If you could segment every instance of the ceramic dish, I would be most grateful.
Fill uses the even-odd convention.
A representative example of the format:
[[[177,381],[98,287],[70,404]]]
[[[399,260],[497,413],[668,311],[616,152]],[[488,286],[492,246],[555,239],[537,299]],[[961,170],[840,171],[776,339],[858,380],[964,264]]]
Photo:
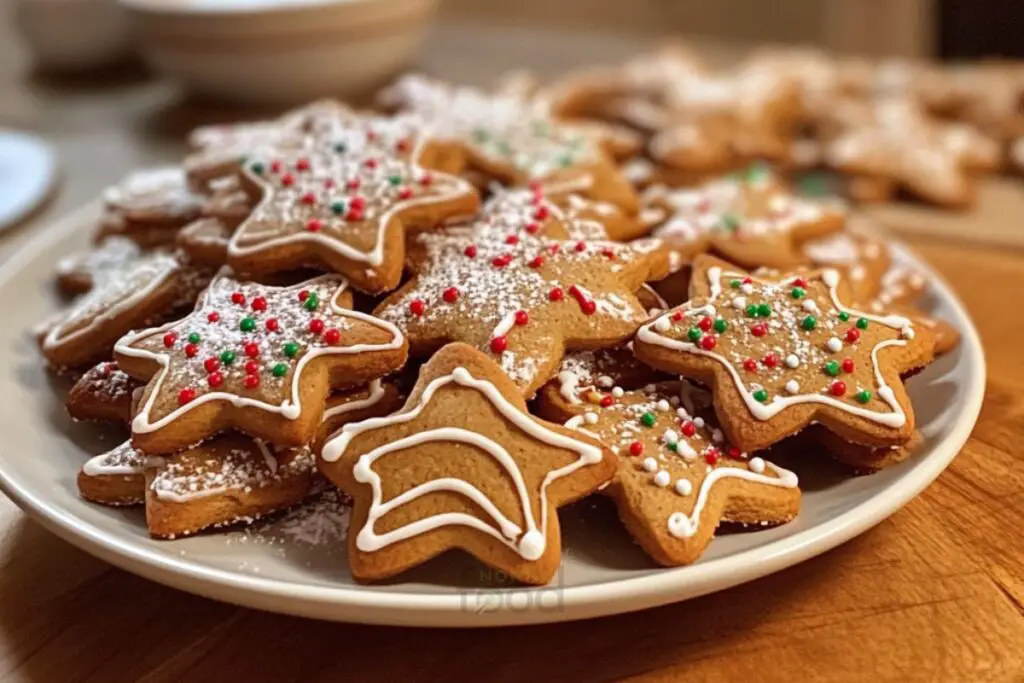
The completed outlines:
[[[129,571],[187,591],[251,607],[318,618],[382,624],[473,627],[571,620],[636,610],[685,599],[746,582],[817,555],[869,529],[907,503],[943,471],[967,439],[980,410],[985,380],[984,360],[978,335],[958,299],[933,272],[930,287],[931,309],[957,326],[964,337],[959,348],[910,381],[909,388],[927,445],[910,460],[871,476],[852,477],[823,461],[799,470],[804,491],[803,510],[795,521],[778,528],[719,536],[696,565],[675,569],[655,568],[631,542],[605,500],[587,499],[561,514],[565,555],[556,581],[544,588],[511,587],[461,554],[451,553],[385,585],[356,586],[347,572],[344,544],[338,532],[345,527],[336,508],[318,516],[299,511],[251,530],[210,534],[171,542],[150,540],[140,511],[111,509],[86,503],[77,496],[75,474],[88,455],[113,447],[122,436],[110,435],[101,443],[99,427],[71,423],[62,404],[59,383],[45,371],[28,329],[55,309],[51,272],[58,259],[83,246],[97,211],[94,206],[58,222],[0,270],[0,309],[6,313],[0,332],[0,386],[6,407],[0,414],[0,488],[34,518],[66,540]],[[897,246],[896,257],[913,262],[914,256]]]
[[[120,0],[132,19],[142,54],[157,70],[184,84],[189,90],[214,99],[246,104],[281,106],[295,104],[322,97],[354,95],[382,85],[411,59],[424,35],[437,0],[259,0],[251,3],[237,0]]]
[[[0,130],[0,231],[16,225],[45,201],[57,179],[57,163],[55,154],[51,146],[39,138],[22,133]]]

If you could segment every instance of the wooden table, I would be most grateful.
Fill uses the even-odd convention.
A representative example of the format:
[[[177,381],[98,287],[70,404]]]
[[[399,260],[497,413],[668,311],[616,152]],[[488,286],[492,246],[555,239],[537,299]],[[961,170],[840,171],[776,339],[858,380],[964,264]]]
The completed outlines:
[[[320,623],[246,610],[181,593],[114,569],[49,534],[0,496],[0,677],[25,680],[249,680],[286,681],[488,679],[517,681],[545,678],[596,680],[635,676],[650,680],[789,680],[1024,681],[1024,473],[1018,453],[1024,434],[1024,319],[1018,303],[1024,278],[1024,253],[912,236],[909,241],[953,284],[977,322],[990,361],[987,400],[972,438],[947,472],[915,501],[870,532],[814,560],[747,585],[675,606],[581,623],[497,630],[425,631]],[[64,185],[49,207],[20,229],[0,239],[2,261],[40,225],[86,200],[130,168],[177,157],[184,128],[195,121],[196,107],[169,103],[174,91],[166,85],[131,80],[115,85],[73,86],[23,78],[0,16],[0,124],[33,127],[56,142],[64,168]],[[522,32],[442,25],[425,48],[424,67],[453,79],[482,82],[510,64],[558,70],[572,60],[610,59],[637,49],[637,40],[606,41],[562,31],[524,45]],[[976,218],[962,217],[963,230],[969,232]],[[1020,213],[1002,218],[1020,223]]]

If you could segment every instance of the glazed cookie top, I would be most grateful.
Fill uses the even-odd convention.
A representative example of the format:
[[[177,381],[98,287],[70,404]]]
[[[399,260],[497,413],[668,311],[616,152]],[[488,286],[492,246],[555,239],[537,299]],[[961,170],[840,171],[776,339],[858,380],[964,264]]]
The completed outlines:
[[[552,374],[567,344],[612,346],[629,336],[648,315],[634,294],[663,257],[658,240],[645,240],[628,244],[568,238],[577,230],[558,207],[539,197],[519,194],[492,206],[492,211],[471,226],[445,234],[421,234],[410,248],[409,260],[415,277],[379,305],[376,314],[395,323],[407,332],[414,354],[432,351],[449,341],[463,341],[493,355],[507,373],[530,395]]]
[[[338,276],[323,276],[288,287],[275,287],[239,281],[223,270],[200,297],[194,312],[180,321],[125,336],[114,349],[118,357],[151,359],[161,366],[132,424],[133,433],[153,431],[188,413],[192,408],[212,400],[227,401],[238,407],[256,407],[294,420],[300,415],[301,375],[309,363],[319,357],[402,348],[405,340],[399,330],[389,323],[344,307],[350,300],[346,280]]]
[[[184,170],[180,167],[166,166],[136,171],[123,178],[119,183],[106,189],[103,194],[103,199],[106,209],[135,220],[188,220],[198,215],[201,207],[201,198],[188,187]]]
[[[664,348],[684,357],[713,359],[724,369],[754,419],[769,420],[792,404],[817,403],[889,428],[900,428],[908,423],[909,401],[899,399],[891,384],[893,373],[883,371],[889,349],[905,347],[923,348],[930,343],[910,319],[901,316],[861,312],[841,303],[839,272],[832,269],[774,279],[753,277],[720,261],[704,257],[695,264],[692,300],[641,327],[636,341],[655,348]]]
[[[260,188],[263,197],[236,232],[228,249],[231,257],[307,240],[371,268],[382,264],[385,259],[383,233],[391,220],[419,210],[421,223],[431,213],[428,207],[460,198],[475,198],[476,192],[467,182],[446,174],[425,170],[418,161],[427,143],[419,120],[411,117],[339,117],[316,132],[315,142],[300,152],[249,154],[243,171],[246,178]]]

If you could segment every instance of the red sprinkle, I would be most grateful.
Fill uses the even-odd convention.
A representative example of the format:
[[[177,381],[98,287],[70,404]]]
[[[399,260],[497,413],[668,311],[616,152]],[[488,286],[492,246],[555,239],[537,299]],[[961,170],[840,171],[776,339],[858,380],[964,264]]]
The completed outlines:
[[[274,173],[279,173],[281,170],[281,162],[278,160],[276,160],[271,162],[270,166],[270,170]]]
[[[681,430],[683,434],[687,437],[691,437],[695,435],[696,431],[696,427],[692,421],[687,420],[681,424]]]
[[[359,188],[361,183],[359,178],[354,178],[346,181],[346,188],[350,190],[355,190]]]
[[[702,349],[710,351],[715,348],[717,341],[716,336],[708,334],[703,336],[700,341]]]
[[[852,373],[855,368],[855,364],[852,358],[845,358],[842,363],[843,370],[847,373]]]
[[[599,405],[604,408],[610,407],[615,403],[614,398],[610,395],[603,395],[599,402]]]
[[[409,311],[414,315],[418,317],[423,315],[426,307],[423,301],[419,299],[413,299],[409,304]]]
[[[311,205],[315,203],[316,199],[314,193],[310,192],[306,192],[301,196],[300,201],[304,204]]]
[[[702,331],[707,332],[711,330],[713,324],[713,320],[707,316],[703,316],[698,323],[698,326]]]
[[[617,257],[613,249],[609,247],[606,247],[601,250],[601,254],[611,260],[613,260]]]
[[[294,183],[294,177],[291,173],[286,173],[281,176],[281,182],[283,186],[288,187],[292,186]]]
[[[557,242],[549,245],[547,249],[549,253],[553,255],[559,253],[561,249],[561,245]]]
[[[254,311],[265,311],[267,307],[267,302],[265,298],[261,296],[254,298],[251,304],[251,306]]]
[[[256,361],[250,360],[245,363],[244,368],[246,374],[257,374],[259,371],[259,365]]]
[[[856,327],[852,327],[846,330],[845,337],[847,342],[852,344],[859,340],[860,332]]]
[[[196,391],[191,388],[184,388],[179,391],[178,396],[179,405],[183,405],[188,403],[195,399],[196,395]]]
[[[219,361],[215,358],[211,357],[212,358],[207,358],[204,362],[204,366],[205,370],[209,373],[213,373],[219,369],[220,365]]]
[[[525,227],[526,232],[530,234],[536,234],[540,229],[540,224],[536,222],[529,222]]]
[[[455,287],[451,287],[444,290],[442,297],[444,301],[448,303],[453,303],[457,300],[459,296],[459,289]]]
[[[762,362],[766,367],[773,368],[777,367],[780,361],[778,356],[774,353],[768,353],[762,360]]]
[[[743,361],[743,365],[744,369],[750,372],[756,372],[758,368],[757,362],[753,358],[748,358]]]
[[[243,349],[244,354],[248,357],[253,358],[257,357],[259,354],[259,347],[257,343],[252,342],[248,342],[244,344]]]
[[[586,315],[593,315],[596,311],[596,303],[591,300],[585,300],[580,305],[582,312]]]
[[[212,372],[208,378],[208,382],[209,386],[216,388],[222,385],[224,380],[224,376],[219,372]]]
[[[407,187],[404,187],[399,190],[398,195],[400,199],[409,199],[413,196],[413,192],[411,188]]]
[[[529,320],[529,314],[524,310],[520,310],[515,313],[515,324],[521,326],[528,324]]]
[[[433,181],[433,176],[428,173],[422,176],[419,181],[421,185],[425,187],[431,185]]]
[[[545,220],[549,215],[549,211],[546,205],[539,205],[535,211],[534,215],[535,219],[540,220]]]
[[[714,447],[709,447],[704,453],[705,461],[706,459],[707,464],[714,466],[718,462],[720,455],[720,453],[718,449]]]
[[[208,314],[207,318],[209,322],[214,323],[218,322],[220,318],[218,311],[213,311]]]
[[[366,199],[361,195],[353,197],[350,201],[350,206],[361,211],[365,209],[366,203]]]
[[[184,350],[187,357],[195,357],[198,353],[199,348],[197,344],[190,343],[185,346]]]
[[[352,205],[347,212],[345,216],[345,220],[351,222],[357,222],[363,220],[364,215],[362,210]]]
[[[756,337],[761,337],[767,334],[767,326],[763,323],[755,323],[750,329],[752,334]]]
[[[244,384],[246,388],[253,389],[258,388],[260,384],[260,378],[258,374],[247,374],[244,379]]]
[[[266,320],[265,325],[266,329],[271,332],[277,331],[279,328],[279,324],[276,318],[270,318]]]
[[[801,277],[797,277],[791,282],[792,286],[797,287],[806,288],[808,284],[806,280]]]
[[[676,311],[676,312],[672,314],[671,318],[674,322],[678,322],[682,320],[684,316],[684,314],[680,311]]]
[[[325,327],[324,321],[318,318],[314,318],[308,322],[308,328],[311,333],[318,335],[322,333]]]
[[[172,347],[175,343],[177,339],[177,335],[172,332],[168,332],[163,337],[163,343],[165,347]]]
[[[332,345],[337,344],[340,340],[340,331],[335,328],[330,328],[326,330],[323,336],[324,340],[327,344]]]
[[[505,240],[505,243],[509,245],[514,245],[518,244],[519,240],[518,236],[514,235],[508,235]]]
[[[305,171],[309,170],[310,166],[309,161],[303,157],[296,162],[296,170],[301,171]]]
[[[577,252],[581,252],[585,251],[586,247],[586,245],[584,241],[578,241],[574,246],[574,250]]]
[[[304,302],[309,296],[310,292],[307,290],[301,290],[298,294],[298,298],[300,302]]]
[[[378,164],[377,160],[373,158],[370,158],[365,160],[364,164],[367,168],[371,169],[375,169]]]
[[[507,337],[502,335],[492,338],[490,342],[490,349],[495,353],[502,353],[508,348],[508,341]]]
[[[564,293],[562,289],[556,287],[551,289],[548,295],[549,301],[561,301],[564,297]]]
[[[319,219],[313,218],[308,220],[305,227],[307,231],[312,232],[319,232],[322,227],[322,223]]]
[[[632,441],[629,447],[629,451],[632,456],[639,456],[643,454],[644,450],[644,444],[639,441]]]
[[[402,139],[396,142],[395,147],[396,151],[402,153],[409,151],[410,147],[410,143],[408,139]]]
[[[840,380],[836,380],[831,384],[830,388],[830,392],[835,396],[843,396],[846,392],[847,388],[845,382]]]
[[[532,268],[538,268],[542,266],[544,262],[544,257],[539,255],[528,262],[528,266]]]
[[[477,247],[471,244],[464,249],[464,253],[467,257],[471,258],[475,258],[477,254]]]
[[[733,446],[728,449],[727,454],[729,458],[734,459],[742,459],[742,452],[737,446]]]

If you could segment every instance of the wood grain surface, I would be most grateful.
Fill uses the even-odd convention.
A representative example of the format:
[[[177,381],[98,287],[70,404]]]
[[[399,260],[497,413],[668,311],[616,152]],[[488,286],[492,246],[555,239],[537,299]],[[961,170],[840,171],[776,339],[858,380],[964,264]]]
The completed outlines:
[[[989,380],[985,405],[973,436],[949,469],[915,501],[873,530],[820,557],[761,580],[697,600],[640,613],[570,624],[493,630],[425,631],[320,623],[237,608],[178,592],[112,568],[49,534],[0,496],[0,679],[38,681],[279,681],[550,680],[825,681],[1023,681],[1024,671],[1024,472],[1020,465],[1024,426],[1024,320],[1018,304],[1024,279],[1024,252],[912,235],[908,241],[948,278],[977,322],[988,358]],[[228,116],[179,99],[171,86],[133,78],[94,85],[70,84],[25,74],[25,62],[11,45],[0,9],[0,124],[33,128],[54,141],[61,154],[65,182],[54,202],[27,224],[0,239],[1,262],[40,225],[88,199],[131,167],[176,158],[184,129],[200,120]],[[490,31],[481,26],[443,25],[434,32],[425,50],[422,67],[456,80],[482,82],[514,64],[555,71],[571,63],[615,58],[636,49],[639,43],[568,32]],[[989,229],[988,221],[1019,221],[1024,212],[1024,187],[1001,185],[997,193],[1011,195],[1002,206],[960,216],[929,213],[966,236]]]

